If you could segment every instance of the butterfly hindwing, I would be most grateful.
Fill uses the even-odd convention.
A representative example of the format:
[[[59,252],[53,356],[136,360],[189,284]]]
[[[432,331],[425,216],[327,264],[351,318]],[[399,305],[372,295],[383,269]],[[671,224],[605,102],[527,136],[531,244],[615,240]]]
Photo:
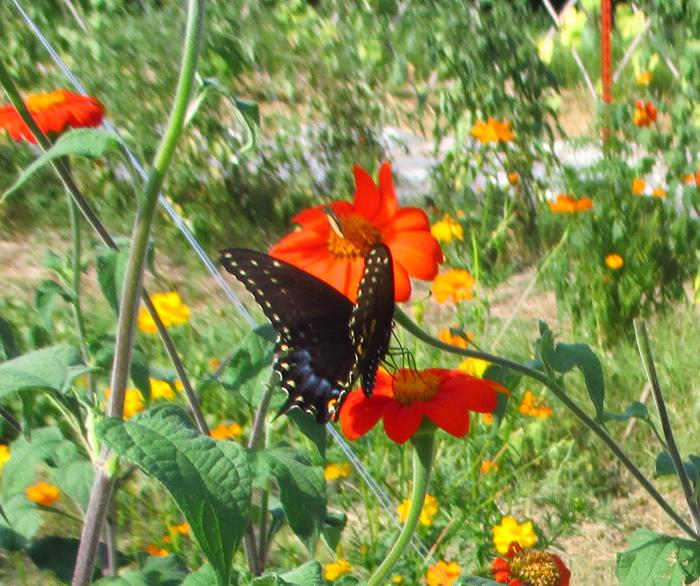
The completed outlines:
[[[394,281],[392,256],[388,246],[378,243],[368,254],[365,260],[365,270],[358,288],[357,302],[353,308],[350,324],[350,337],[356,356],[355,376],[359,376],[363,390],[367,396],[371,395],[375,382],[377,368],[387,352],[393,324],[394,304]]]
[[[274,368],[280,375],[282,388],[290,395],[281,412],[295,406],[314,411],[318,420],[324,422],[329,419],[328,404],[331,399],[339,399],[346,390],[347,379],[355,361],[355,354],[349,337],[348,326],[353,310],[352,302],[328,284],[290,264],[256,251],[244,249],[229,249],[222,251],[220,260],[224,268],[243,283],[258,303],[278,334]]]

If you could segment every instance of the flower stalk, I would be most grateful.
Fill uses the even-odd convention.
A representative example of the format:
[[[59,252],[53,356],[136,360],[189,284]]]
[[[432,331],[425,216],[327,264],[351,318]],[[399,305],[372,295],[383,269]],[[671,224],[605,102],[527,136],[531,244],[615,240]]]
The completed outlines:
[[[547,373],[509,359],[484,352],[461,348],[444,343],[427,333],[410,319],[400,308],[395,307],[395,321],[420,340],[438,349],[459,355],[476,358],[519,372],[543,384],[587,427],[603,442],[646,491],[678,526],[693,539],[698,539],[699,535],[673,508],[603,427],[585,413],[574,401],[570,399],[563,387],[557,383],[554,377]]]
[[[426,423],[411,439],[413,450],[413,483],[410,509],[405,523],[395,543],[384,560],[374,572],[368,581],[368,586],[379,586],[384,584],[393,567],[400,558],[406,548],[409,544],[418,524],[427,492],[434,453],[434,444],[435,428],[432,423]]]

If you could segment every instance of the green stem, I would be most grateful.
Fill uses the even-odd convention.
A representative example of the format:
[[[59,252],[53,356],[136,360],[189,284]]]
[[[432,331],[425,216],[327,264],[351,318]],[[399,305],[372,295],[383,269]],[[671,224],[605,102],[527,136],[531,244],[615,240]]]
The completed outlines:
[[[543,384],[587,427],[596,435],[621,462],[647,492],[680,528],[695,540],[699,536],[693,529],[673,508],[612,438],[608,435],[607,431],[588,415],[570,399],[564,388],[544,372],[506,358],[479,351],[461,348],[447,344],[433,337],[424,331],[407,316],[400,308],[396,306],[394,318],[396,322],[425,343],[444,351],[459,355],[481,359],[521,373]]]
[[[111,392],[107,412],[108,416],[121,417],[123,413],[123,404],[129,373],[136,326],[136,315],[142,291],[143,271],[151,227],[159,192],[182,130],[183,122],[193,85],[203,30],[205,0],[188,0],[188,11],[182,62],[174,102],[166,129],[157,151],[148,177],[138,204],[122,291],[110,388]],[[77,558],[73,581],[74,586],[88,584],[93,571],[101,529],[109,502],[113,479],[98,465],[91,494]],[[104,449],[100,459],[105,463],[110,454]]]
[[[668,415],[657,375],[646,325],[642,320],[635,320],[633,324],[639,351],[647,377],[657,408],[665,441],[666,448],[671,458],[685,497],[696,534],[700,525],[700,509],[694,497],[692,485],[678,449]]]
[[[413,484],[410,509],[405,523],[396,542],[384,560],[371,576],[368,582],[368,586],[379,586],[383,584],[395,564],[400,558],[406,548],[409,544],[418,524],[428,488],[430,474],[434,452],[434,429],[421,428],[412,439],[413,449]]]

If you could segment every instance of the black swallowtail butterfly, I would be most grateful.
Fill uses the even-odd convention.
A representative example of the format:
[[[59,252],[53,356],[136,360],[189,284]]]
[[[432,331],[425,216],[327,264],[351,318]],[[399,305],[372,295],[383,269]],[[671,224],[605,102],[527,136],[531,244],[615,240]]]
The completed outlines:
[[[377,244],[365,257],[365,270],[358,288],[357,302],[353,304],[348,298],[323,281],[290,264],[257,251],[233,248],[221,252],[220,261],[224,268],[242,282],[253,295],[278,334],[274,367],[281,377],[281,387],[289,394],[280,414],[296,406],[313,413],[319,423],[327,423],[332,416],[337,417],[345,396],[358,377],[365,393],[370,396],[374,386],[377,368],[387,352],[393,323],[394,299],[394,280],[391,252],[385,244]]]

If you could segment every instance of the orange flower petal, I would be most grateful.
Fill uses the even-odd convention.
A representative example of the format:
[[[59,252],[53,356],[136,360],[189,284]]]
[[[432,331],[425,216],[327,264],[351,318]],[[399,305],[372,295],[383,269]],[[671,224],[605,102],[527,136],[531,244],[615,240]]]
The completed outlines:
[[[369,432],[378,422],[383,417],[386,407],[393,401],[388,395],[374,393],[371,397],[366,397],[360,388],[349,394],[341,410],[340,417],[341,427],[346,437],[351,440],[355,440]]]
[[[387,239],[397,233],[405,231],[423,230],[430,231],[430,223],[427,215],[422,209],[411,207],[399,209],[396,214],[389,222],[382,226],[381,231],[384,238]]]
[[[394,289],[395,299],[397,302],[406,301],[409,299],[411,291],[411,285],[408,273],[404,267],[397,262],[396,258],[393,259],[394,281]]]
[[[424,411],[426,416],[433,421],[436,425],[452,435],[459,438],[466,436],[469,430],[470,418],[469,411],[457,409],[454,402],[450,396],[441,392],[431,400],[424,403]]]
[[[441,385],[441,394],[448,395],[453,401],[458,403],[462,407],[471,411],[486,413],[491,413],[496,409],[498,402],[497,389],[504,388],[496,382],[486,379],[481,379],[473,377],[464,373],[460,373],[452,376]]]
[[[407,231],[396,235],[387,242],[396,261],[405,267],[409,274],[422,280],[433,280],[438,273],[438,263],[442,261],[442,252],[439,245],[433,236],[429,232]]]
[[[354,207],[355,211],[371,221],[380,213],[382,204],[380,191],[369,173],[358,165],[354,165],[353,170],[356,186],[354,201]]]
[[[393,400],[389,401],[384,409],[384,428],[387,435],[391,440],[398,444],[403,444],[415,434],[419,427],[423,417],[422,404],[416,403],[409,405],[403,405]]]
[[[381,200],[381,206],[379,212],[374,220],[376,225],[381,226],[391,219],[396,214],[398,206],[397,200],[394,188],[393,179],[391,171],[391,166],[389,162],[384,162],[380,168],[378,176],[379,189]]]
[[[284,260],[280,255],[291,252],[302,254],[308,254],[308,249],[317,248],[321,247],[325,252],[326,239],[323,235],[315,231],[309,230],[301,230],[293,232],[282,238],[279,242],[269,249],[269,254],[278,258]]]

